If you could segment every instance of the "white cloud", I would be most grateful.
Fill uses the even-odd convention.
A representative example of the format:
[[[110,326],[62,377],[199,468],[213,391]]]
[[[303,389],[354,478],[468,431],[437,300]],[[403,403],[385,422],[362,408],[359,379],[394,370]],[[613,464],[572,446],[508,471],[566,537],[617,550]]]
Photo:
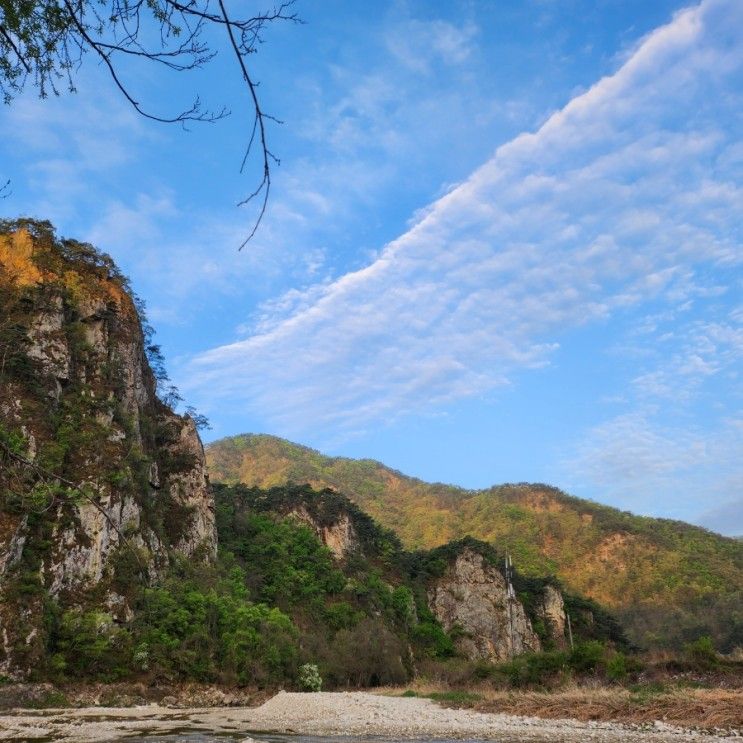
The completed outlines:
[[[400,63],[414,71],[429,74],[435,64],[444,64],[451,67],[466,62],[473,53],[473,41],[479,32],[477,26],[470,22],[459,26],[440,20],[422,21],[418,19],[405,19],[395,24],[386,34],[386,43],[389,50]]]
[[[638,412],[621,415],[596,427],[592,431],[580,453],[577,466],[572,465],[573,470],[594,482],[613,484],[618,489],[632,487],[643,481],[657,483],[670,475],[676,476],[699,465],[707,455],[707,448],[703,439],[688,432],[662,429],[652,423],[646,414]]]
[[[27,200],[34,214],[63,226],[74,222],[74,218],[90,203],[100,203],[103,194],[113,191],[116,177],[128,163],[138,158],[143,143],[156,141],[156,137],[107,85],[100,85],[103,71],[91,72],[80,72],[81,89],[96,90],[96,95],[72,94],[41,100],[30,91],[19,97],[6,110],[2,118],[2,134],[8,159],[12,160],[21,155],[11,173],[15,195],[4,207],[17,209],[21,193],[28,190],[30,196]]]
[[[211,155],[198,171],[200,143],[213,144],[209,127],[195,127],[190,136],[176,127],[159,126],[140,118],[110,84],[105,71],[92,66],[79,71],[79,93],[40,101],[31,90],[12,102],[0,120],[0,146],[13,161],[9,166],[14,196],[1,202],[2,209],[50,220],[62,235],[90,241],[113,255],[132,278],[139,292],[150,297],[150,314],[170,322],[175,316],[182,324],[193,308],[201,307],[200,296],[214,291],[233,296],[243,291],[248,279],[259,296],[276,276],[305,281],[318,276],[322,262],[322,248],[297,249],[291,237],[298,234],[293,221],[306,220],[322,206],[307,190],[302,194],[305,210],[292,210],[278,198],[259,235],[242,254],[237,251],[250,227],[250,213],[234,207],[235,198],[226,193],[215,209],[213,195],[228,170],[235,170],[239,162],[216,163]],[[229,120],[218,124],[228,137],[234,124]],[[195,183],[184,183],[195,170]]]
[[[426,21],[409,17],[407,9],[398,9],[369,28],[363,46],[367,53],[359,57],[357,40],[349,49],[341,42],[340,63],[323,66],[297,81],[301,107],[285,117],[304,140],[306,156],[287,163],[277,175],[271,218],[277,222],[291,220],[296,226],[293,235],[296,248],[318,247],[318,240],[337,242],[335,254],[347,251],[340,241],[351,231],[364,233],[360,225],[379,226],[378,212],[390,212],[389,205],[416,192],[425,201],[437,192],[437,182],[466,173],[458,163],[473,151],[473,141],[498,142],[497,128],[516,115],[518,101],[510,102],[507,112],[500,102],[483,95],[487,80],[478,49],[479,28],[471,22],[450,23],[439,20]]]
[[[493,157],[466,180],[426,209],[417,223],[389,244],[369,266],[268,306],[253,336],[207,352],[192,361],[189,388],[206,402],[224,396],[266,416],[287,433],[319,426],[349,430],[480,393],[506,383],[516,371],[547,364],[564,330],[652,301],[674,302],[668,292],[675,274],[693,275],[696,267],[737,266],[741,258],[738,223],[741,192],[725,162],[735,162],[739,81],[743,48],[735,42],[735,30],[743,20],[743,6],[731,0],[711,0],[677,15],[671,24],[651,33],[615,74],[603,79],[551,117],[537,132],[524,134],[499,148]]]
[[[436,159],[441,173],[462,175],[455,166],[458,143],[454,135],[479,115],[478,132],[501,115],[495,102],[484,102],[478,76],[471,73],[478,29],[470,23],[425,22],[395,14],[368,30],[376,54],[343,66],[318,64],[292,79],[297,92],[282,99],[287,110],[273,111],[288,121],[286,129],[271,127],[272,141],[285,162],[274,170],[270,207],[258,233],[241,255],[236,252],[250,226],[251,211],[233,209],[236,194],[228,192],[222,182],[232,179],[232,160],[218,168],[212,157],[204,159],[201,172],[178,161],[194,159],[181,132],[140,120],[113,91],[103,69],[82,68],[79,94],[41,102],[28,95],[15,101],[0,126],[5,144],[16,141],[25,152],[13,174],[14,198],[2,206],[52,220],[62,233],[94,240],[126,264],[143,295],[158,271],[169,302],[181,304],[175,312],[183,317],[200,302],[193,295],[212,290],[232,297],[248,288],[254,300],[292,285],[303,286],[360,265],[380,243],[375,240],[349,254],[340,243],[349,232],[386,229],[372,212],[385,210],[398,196],[419,188],[425,200],[436,190],[437,176],[430,185],[417,173]],[[426,58],[426,71],[400,64],[401,43]],[[190,142],[194,150],[220,151],[202,128],[195,127]],[[427,68],[446,60],[457,60],[457,67],[439,76],[432,93]],[[242,125],[231,119],[219,125],[220,139],[243,137]],[[302,143],[302,155],[291,151],[292,137],[285,153],[279,143],[289,130]],[[180,215],[154,212],[150,204],[168,198]],[[327,258],[341,255],[345,263],[340,268]],[[405,29],[405,38],[393,44],[393,36]],[[287,84],[283,79],[271,84],[279,90]],[[224,202],[209,197],[223,192]],[[440,105],[451,115],[439,117]],[[24,184],[29,197],[21,199]]]
[[[142,122],[109,88],[100,85],[100,76],[86,75],[84,84],[97,90],[96,97],[74,94],[42,100],[28,93],[15,100],[5,113],[7,124],[4,128],[4,136],[24,147],[42,153],[51,158],[62,152],[70,153],[70,160],[82,169],[90,171],[104,171],[123,163],[132,155],[130,143],[134,137],[141,140],[153,137]]]
[[[644,514],[681,518],[694,521],[726,534],[739,533],[742,515],[739,501],[729,502],[731,494],[738,493],[743,485],[743,463],[740,459],[740,452],[743,448],[743,418],[725,418],[713,432],[698,426],[671,426],[660,423],[652,410],[639,410],[620,415],[595,427],[585,435],[570,460],[563,463],[565,478],[574,492],[600,492],[601,499]],[[727,524],[721,518],[723,513],[737,517]]]
[[[743,513],[726,523],[722,515],[734,516],[734,503],[718,510],[711,504],[724,503],[743,488],[743,462],[739,456],[743,448],[743,382],[740,372],[743,367],[743,308],[731,304],[741,288],[733,281],[729,297],[700,286],[694,301],[686,301],[680,308],[645,317],[633,330],[629,343],[621,347],[622,357],[631,358],[645,370],[631,380],[621,404],[633,412],[620,414],[572,438],[567,435],[560,477],[576,492],[589,492],[600,499],[653,515],[675,515],[727,534],[736,534]],[[670,294],[686,299],[688,293],[670,287]]]
[[[740,317],[740,308],[727,312],[721,312],[720,318],[690,319],[683,321],[675,321],[672,326],[666,321],[648,329],[644,334],[642,346],[637,351],[648,359],[645,365],[647,369],[632,380],[639,399],[666,398],[679,404],[690,399],[707,383],[718,383],[722,375],[736,372],[743,362],[743,324]],[[712,315],[714,308],[707,313]]]
[[[176,217],[180,215],[174,203],[172,194],[162,194],[157,197],[140,192],[136,197],[133,204],[128,205],[116,200],[110,201],[98,220],[94,223],[89,231],[88,239],[92,244],[120,248],[126,245],[135,246],[141,242],[153,240],[160,235],[159,219],[166,217]]]

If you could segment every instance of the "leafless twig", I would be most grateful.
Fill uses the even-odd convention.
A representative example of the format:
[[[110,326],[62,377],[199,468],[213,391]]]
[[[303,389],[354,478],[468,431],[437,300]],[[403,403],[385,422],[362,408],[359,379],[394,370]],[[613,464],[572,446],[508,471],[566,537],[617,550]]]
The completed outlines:
[[[70,92],[75,90],[74,79],[86,54],[91,53],[103,64],[117,90],[139,115],[154,121],[185,126],[192,122],[213,123],[229,115],[230,111],[224,106],[214,110],[203,108],[200,96],[196,94],[191,104],[172,113],[161,111],[143,102],[126,77],[120,63],[123,58],[155,63],[173,71],[186,72],[204,67],[215,58],[216,52],[204,38],[209,29],[224,29],[239,67],[242,81],[247,88],[253,113],[248,144],[242,163],[241,173],[253,149],[260,146],[262,158],[259,183],[249,195],[238,202],[239,207],[260,198],[258,215],[240,250],[254,236],[265,214],[271,187],[271,165],[280,163],[269,148],[265,123],[276,119],[262,110],[257,90],[258,84],[249,72],[248,55],[256,53],[266,27],[277,21],[301,22],[293,11],[294,0],[286,0],[268,11],[245,17],[232,17],[221,0],[193,0],[38,0],[26,3],[0,0],[0,92],[7,103],[28,84],[36,86],[42,99],[50,94],[59,95],[62,81]]]

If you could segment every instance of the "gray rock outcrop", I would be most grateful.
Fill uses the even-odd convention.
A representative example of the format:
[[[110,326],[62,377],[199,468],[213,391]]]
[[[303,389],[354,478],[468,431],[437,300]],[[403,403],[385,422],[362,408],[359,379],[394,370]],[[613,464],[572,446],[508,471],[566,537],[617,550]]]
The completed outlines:
[[[359,550],[359,539],[351,519],[347,513],[342,513],[331,523],[319,523],[317,519],[311,515],[305,506],[300,506],[288,512],[288,516],[310,527],[324,544],[331,552],[336,560],[344,560],[350,553]]]
[[[466,548],[459,552],[441,577],[435,580],[428,590],[428,601],[430,609],[446,631],[453,635],[458,649],[469,658],[475,660],[481,659],[493,662],[505,661],[526,652],[535,652],[541,650],[541,643],[522,604],[509,592],[507,583],[500,571],[475,550]]]
[[[542,601],[536,608],[537,615],[544,623],[547,634],[557,648],[563,649],[567,646],[566,625],[567,620],[563,596],[555,586],[547,584],[544,589]]]

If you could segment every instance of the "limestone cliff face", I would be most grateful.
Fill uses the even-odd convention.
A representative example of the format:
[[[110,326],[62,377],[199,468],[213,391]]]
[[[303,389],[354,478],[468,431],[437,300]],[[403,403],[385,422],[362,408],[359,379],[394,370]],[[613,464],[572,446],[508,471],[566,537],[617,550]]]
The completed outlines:
[[[323,543],[332,553],[335,559],[341,561],[347,558],[353,552],[360,550],[360,542],[356,530],[348,513],[339,513],[336,519],[329,523],[323,523],[310,513],[305,506],[301,505],[289,511],[287,515],[309,526]]]
[[[522,604],[510,593],[505,579],[498,569],[486,561],[481,553],[466,547],[456,555],[442,576],[436,579],[428,590],[428,601],[430,609],[446,631],[454,635],[459,650],[471,660],[481,659],[494,662],[507,660],[522,653],[540,651],[541,643]]]
[[[0,618],[0,673],[30,662],[40,630],[33,616],[45,599],[72,606],[95,590],[113,613],[127,613],[122,564],[136,560],[138,580],[154,581],[174,554],[208,559],[216,554],[216,531],[202,445],[192,419],[175,414],[156,394],[156,379],[146,357],[147,342],[138,312],[126,282],[109,258],[84,245],[56,239],[49,225],[32,223],[0,230],[0,435],[6,447],[0,467],[0,590],[4,595]],[[11,457],[13,451],[32,465]]]
[[[389,557],[394,555],[398,556],[403,552],[399,541],[393,533],[380,527],[368,516],[343,495],[330,489],[315,491],[308,483],[252,492],[246,489],[244,496],[250,503],[250,510],[269,513],[273,515],[294,520],[308,527],[329,550],[337,562],[344,562],[353,556],[372,562],[381,558],[383,553]]]

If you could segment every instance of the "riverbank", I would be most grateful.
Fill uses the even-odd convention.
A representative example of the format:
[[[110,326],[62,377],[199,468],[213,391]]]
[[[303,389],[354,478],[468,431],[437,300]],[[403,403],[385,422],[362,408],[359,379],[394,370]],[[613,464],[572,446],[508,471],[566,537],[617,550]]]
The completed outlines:
[[[390,688],[382,692],[395,696],[416,696],[435,700],[446,706],[548,719],[572,718],[582,721],[608,721],[635,724],[647,724],[658,720],[678,726],[705,730],[714,729],[743,730],[743,689],[695,688],[646,684],[627,688],[618,686],[593,688],[585,686],[576,686],[544,692],[495,690],[488,686],[470,687],[466,690],[450,689],[418,682],[406,687]]]
[[[443,707],[426,698],[386,696],[364,692],[344,692],[305,694],[280,692],[257,708],[243,707],[177,709],[159,705],[125,708],[94,708],[43,710],[12,710],[0,716],[0,740],[77,741],[87,743],[118,740],[140,735],[166,735],[187,730],[260,739],[260,732],[330,736],[378,736],[390,739],[463,739],[496,740],[502,743],[526,742],[573,743],[592,741],[599,743],[659,743],[742,741],[741,731],[700,732],[672,726],[662,721],[632,725],[613,722],[539,718]]]

